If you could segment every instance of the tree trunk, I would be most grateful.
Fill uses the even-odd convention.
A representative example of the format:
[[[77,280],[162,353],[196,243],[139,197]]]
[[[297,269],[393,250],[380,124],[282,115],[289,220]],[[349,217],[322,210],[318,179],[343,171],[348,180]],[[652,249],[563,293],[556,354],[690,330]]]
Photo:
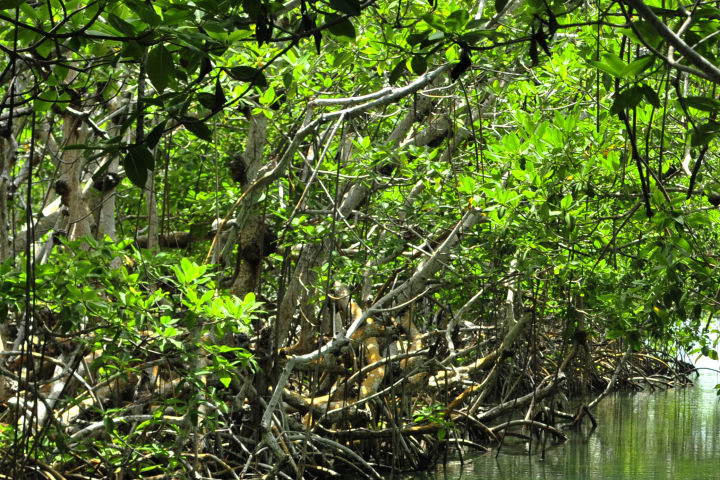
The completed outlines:
[[[156,252],[159,250],[159,218],[157,210],[157,206],[155,188],[155,172],[148,170],[148,174],[145,186],[145,195],[147,214],[148,227],[147,236],[147,249]]]
[[[80,180],[84,164],[81,150],[71,149],[65,149],[62,154],[60,169],[60,177],[55,186],[57,194],[61,196],[61,203],[67,208],[68,216],[68,228],[67,235],[70,241],[91,234],[89,210],[83,197]],[[63,114],[63,132],[65,145],[83,144],[87,140],[89,132],[80,119],[70,114]]]
[[[0,263],[4,262],[10,255],[9,226],[8,212],[7,208],[8,186],[10,183],[10,170],[16,154],[17,146],[15,140],[12,136],[8,139],[0,138]]]
[[[248,293],[256,290],[263,259],[268,252],[264,242],[266,227],[263,216],[259,214],[259,206],[257,202],[263,191],[254,191],[245,202],[236,219],[239,227],[238,242],[238,270],[229,292],[242,298]],[[246,151],[236,160],[236,168],[243,170],[239,179],[244,192],[257,178],[259,170],[263,162],[263,151],[266,139],[267,119],[263,113],[251,116]]]

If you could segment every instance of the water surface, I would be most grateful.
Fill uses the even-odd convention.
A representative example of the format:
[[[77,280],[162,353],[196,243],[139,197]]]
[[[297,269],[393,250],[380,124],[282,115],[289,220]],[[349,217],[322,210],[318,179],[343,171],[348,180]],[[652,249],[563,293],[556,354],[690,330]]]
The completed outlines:
[[[696,386],[660,392],[618,393],[605,398],[593,413],[600,424],[592,433],[586,428],[579,432],[568,432],[568,442],[557,445],[547,444],[545,459],[535,453],[528,455],[523,444],[503,448],[497,458],[495,452],[479,455],[465,455],[463,466],[458,462],[451,462],[434,473],[413,475],[405,478],[416,479],[517,480],[594,479],[641,480],[684,479],[693,480],[720,479],[720,403],[713,387],[720,381],[717,373],[703,371],[698,378],[692,377]]]

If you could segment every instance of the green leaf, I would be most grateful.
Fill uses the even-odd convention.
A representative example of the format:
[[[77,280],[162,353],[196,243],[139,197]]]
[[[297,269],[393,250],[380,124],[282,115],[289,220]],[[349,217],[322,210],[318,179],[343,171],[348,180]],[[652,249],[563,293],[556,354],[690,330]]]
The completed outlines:
[[[623,332],[619,330],[615,329],[611,329],[606,333],[606,337],[610,340],[617,338],[623,335]]]
[[[145,141],[149,149],[153,149],[158,143],[165,129],[166,125],[166,121],[162,121],[162,122],[154,127],[148,134],[145,138]]]
[[[623,70],[623,76],[637,75],[643,72],[647,69],[653,64],[655,59],[654,55],[647,55],[636,60],[625,66]]]
[[[110,13],[108,16],[108,22],[111,26],[124,35],[128,37],[134,37],[137,33],[133,25],[122,19],[114,14]]]
[[[683,99],[686,106],[699,110],[703,111],[714,112],[720,110],[720,100],[708,97],[700,96],[688,96]]]
[[[175,272],[176,276],[176,277],[181,284],[183,284],[187,283],[184,272],[181,267],[177,266],[178,265],[173,265],[173,268]]]
[[[589,60],[589,63],[594,66],[600,70],[605,72],[615,77],[622,78],[626,65],[620,58],[613,54],[603,54],[603,61],[593,60]]]
[[[229,387],[232,379],[231,376],[226,372],[224,371],[219,374],[219,380],[223,385],[226,389]]]
[[[167,326],[162,333],[163,337],[169,338],[179,334],[180,333],[176,327],[172,326]]]
[[[20,9],[24,15],[31,19],[36,20],[38,19],[38,14],[35,10],[27,1],[23,1],[20,5]],[[45,13],[43,11],[41,15]]]
[[[450,76],[453,82],[457,80],[464,72],[472,66],[472,62],[467,51],[468,50],[463,49],[461,53],[460,60],[455,65],[451,71]]]
[[[640,20],[633,23],[634,28],[628,29],[621,29],[621,32],[626,35],[639,45],[645,46],[647,44],[654,48],[659,49],[664,40],[654,27],[644,20]],[[640,37],[635,34],[635,29],[639,33]]]
[[[608,53],[603,55],[602,61],[594,60],[587,61],[600,70],[613,76],[619,78],[640,74],[650,67],[654,62],[654,55],[647,55],[627,64],[615,54]]]
[[[202,296],[199,301],[200,304],[204,305],[208,303],[212,298],[215,294],[215,290],[207,290]],[[204,270],[200,270],[200,275],[204,274]]]
[[[136,144],[129,147],[128,152],[123,160],[123,166],[126,174],[133,184],[141,188],[144,188],[147,180],[148,170],[154,170],[155,162],[154,158],[152,154],[145,145],[138,145]]]
[[[45,40],[36,47],[36,50],[41,56],[46,57],[49,55],[53,48],[55,48],[53,42],[49,41],[50,40]]]
[[[422,75],[427,69],[427,64],[425,59],[422,55],[418,54],[412,58],[410,66],[413,72],[417,75]]]
[[[160,17],[154,10],[152,7],[145,4],[141,2],[125,2],[126,4],[132,11],[136,13],[141,20],[149,25],[154,27],[159,25],[162,21]]]
[[[33,100],[33,110],[37,113],[43,113],[49,110],[53,104],[55,100],[51,101],[40,97],[38,97]]]
[[[243,9],[254,23],[261,16],[262,16],[265,8],[262,2],[255,0],[242,0]]]
[[[212,141],[212,133],[208,126],[202,121],[194,118],[188,117],[183,117],[183,125],[191,132],[200,139],[208,141]]]
[[[421,17],[428,24],[438,30],[443,31],[445,30],[444,16],[436,13],[427,13]]]
[[[242,304],[244,308],[247,308],[255,304],[256,300],[255,294],[252,292],[250,292],[245,295]]]
[[[564,210],[568,210],[572,204],[573,198],[572,194],[566,194],[561,201],[561,208]]]
[[[407,72],[405,60],[401,60],[393,69],[390,74],[388,80],[390,85],[394,85],[403,73]]]
[[[654,306],[653,307],[653,311],[661,320],[665,321],[667,320],[669,316],[668,312],[664,309],[656,305]]]
[[[256,19],[256,38],[259,46],[261,46],[272,39],[273,24],[267,16],[263,15]],[[225,32],[221,32],[215,35],[216,40],[225,41]]]
[[[648,85],[644,83],[641,87],[644,97],[652,106],[656,108],[660,108],[660,100],[657,92]]]
[[[643,93],[641,86],[634,86],[624,90],[617,94],[610,109],[610,114],[614,115],[619,113],[626,109],[631,109],[637,106],[642,101]]]
[[[448,31],[457,31],[466,25],[469,19],[469,14],[467,10],[461,9],[463,10],[455,10],[449,15],[445,21],[445,26]]]
[[[470,177],[466,175],[458,177],[458,190],[463,193],[469,195],[473,193],[476,185],[474,180]]]
[[[653,6],[647,5],[656,15],[664,17],[675,17],[684,18],[686,14],[677,9],[663,8],[664,7]]]
[[[197,276],[198,269],[196,265],[184,256],[181,260],[181,267],[183,271],[188,282],[194,280]]]
[[[691,141],[691,146],[695,147],[709,144],[709,142],[720,134],[720,125],[718,122],[710,121],[702,125],[692,132]]]
[[[210,110],[214,109],[215,105],[215,95],[207,92],[199,92],[197,95],[197,99],[200,104],[207,109]]]
[[[430,33],[431,33],[429,29],[419,33],[413,33],[407,36],[407,41],[408,45],[412,46],[416,45],[421,44],[426,41]]]
[[[214,96],[214,104],[212,109],[214,112],[218,111],[222,109],[226,101],[227,100],[223,90],[222,85],[220,81],[220,76],[218,75],[216,79],[216,82]]]
[[[266,106],[272,104],[276,97],[274,88],[270,85],[260,97],[258,100],[259,100],[260,104]]]
[[[115,430],[115,425],[113,420],[110,416],[106,415],[103,419],[103,423],[106,430],[106,433],[110,434],[114,432]]]
[[[60,95],[59,95],[56,103],[56,107],[63,111],[66,110],[70,103],[71,98],[70,97],[69,92],[65,91]]]
[[[144,53],[144,48],[136,41],[132,40],[126,42],[120,52],[119,56],[122,58],[134,58],[141,57]]]
[[[345,37],[353,41],[356,37],[356,31],[354,26],[350,20],[346,18],[344,18],[337,23],[333,23],[328,29],[330,33],[337,37]],[[334,21],[337,19],[331,17],[333,16],[328,15],[328,21]]]
[[[263,88],[267,87],[268,83],[266,78],[262,71],[253,67],[244,66],[240,66],[227,69],[227,73],[236,80],[246,82],[250,82],[254,85]]]
[[[335,10],[346,14],[352,16],[357,16],[361,14],[361,8],[359,0],[330,0],[329,2],[331,7]]]
[[[158,92],[162,92],[167,87],[170,77],[174,72],[174,67],[171,53],[161,43],[149,52],[147,59],[146,68],[148,76]]]
[[[463,42],[469,45],[476,45],[480,40],[485,39],[493,39],[496,35],[497,32],[493,30],[486,30],[478,29],[463,33],[459,38],[459,41]]]
[[[25,3],[25,0],[0,0],[0,10],[15,8],[19,6],[24,3]]]

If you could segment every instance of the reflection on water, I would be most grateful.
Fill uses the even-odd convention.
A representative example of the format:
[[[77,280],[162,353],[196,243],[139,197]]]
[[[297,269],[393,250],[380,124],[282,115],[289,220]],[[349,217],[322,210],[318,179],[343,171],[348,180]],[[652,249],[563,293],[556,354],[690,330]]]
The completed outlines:
[[[635,480],[688,479],[700,480],[720,478],[720,403],[713,387],[720,381],[717,373],[704,371],[695,381],[695,387],[656,393],[644,392],[635,394],[617,393],[603,400],[594,413],[600,425],[594,432],[568,432],[568,442],[547,449],[544,461],[537,455],[501,453],[496,459],[495,452],[465,459],[463,467],[459,462],[451,462],[433,474],[415,475],[407,478],[419,479],[514,480],[537,479],[543,480],[566,479],[631,479]]]

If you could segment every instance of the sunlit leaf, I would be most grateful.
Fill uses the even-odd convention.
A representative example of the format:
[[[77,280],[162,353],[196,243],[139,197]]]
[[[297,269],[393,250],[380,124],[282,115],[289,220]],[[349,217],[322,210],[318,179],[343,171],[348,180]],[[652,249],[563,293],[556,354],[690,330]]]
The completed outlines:
[[[225,388],[229,388],[230,384],[231,384],[232,378],[227,372],[223,371],[219,373],[218,378]]]
[[[653,65],[655,58],[653,55],[647,55],[628,64],[623,68],[622,76],[627,76],[638,75],[646,70]]]
[[[626,65],[617,55],[611,54],[604,54],[602,61],[594,60],[589,60],[589,63],[599,69],[615,77],[620,78],[624,76]]]

